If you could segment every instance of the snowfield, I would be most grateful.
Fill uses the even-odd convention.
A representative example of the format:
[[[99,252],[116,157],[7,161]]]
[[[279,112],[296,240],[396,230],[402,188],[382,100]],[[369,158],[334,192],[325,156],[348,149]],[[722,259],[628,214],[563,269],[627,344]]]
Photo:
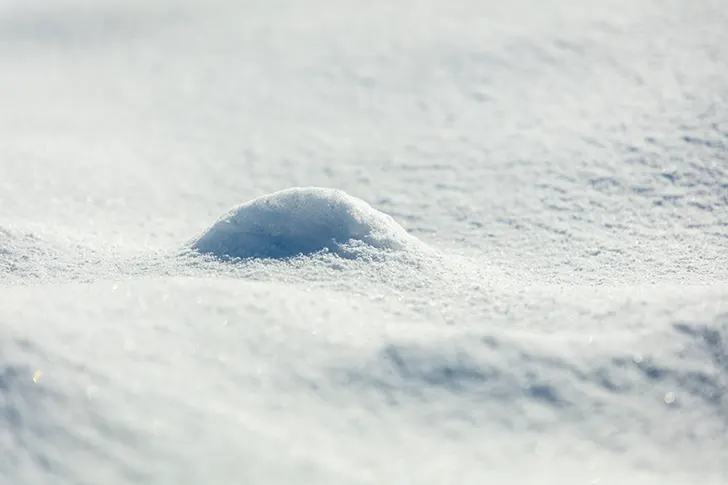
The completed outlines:
[[[183,484],[723,484],[728,483],[728,110],[728,11],[723,0],[608,0],[604,2],[453,0],[174,1],[0,0],[0,485]]]

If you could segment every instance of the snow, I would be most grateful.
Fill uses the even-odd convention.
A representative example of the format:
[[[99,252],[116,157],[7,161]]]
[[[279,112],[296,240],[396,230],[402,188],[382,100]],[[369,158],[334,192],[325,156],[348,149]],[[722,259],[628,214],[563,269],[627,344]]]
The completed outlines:
[[[365,202],[339,190],[313,187],[287,189],[255,199],[232,209],[199,237],[192,242],[191,248],[199,252],[227,258],[283,258],[326,251],[344,257],[356,257],[370,249],[395,250],[415,249],[424,245],[412,237],[389,216],[374,209]]]
[[[728,55],[728,14],[722,1],[610,0],[606,2],[431,0],[329,0],[264,2],[135,0],[4,1],[0,10],[0,484],[426,484],[479,483],[558,484],[724,484],[728,479],[728,148]]]

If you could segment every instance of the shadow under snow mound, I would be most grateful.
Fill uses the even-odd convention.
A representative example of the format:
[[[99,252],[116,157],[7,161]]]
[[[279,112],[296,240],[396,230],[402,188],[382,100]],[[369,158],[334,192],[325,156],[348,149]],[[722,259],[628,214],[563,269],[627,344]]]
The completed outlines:
[[[223,258],[270,258],[279,259],[324,252],[328,252],[347,258],[369,257],[383,252],[398,251],[415,251],[427,248],[423,243],[406,232],[392,217],[373,208],[367,203],[340,190],[314,187],[288,189],[265,195],[233,208],[191,243],[191,248],[199,252]]]

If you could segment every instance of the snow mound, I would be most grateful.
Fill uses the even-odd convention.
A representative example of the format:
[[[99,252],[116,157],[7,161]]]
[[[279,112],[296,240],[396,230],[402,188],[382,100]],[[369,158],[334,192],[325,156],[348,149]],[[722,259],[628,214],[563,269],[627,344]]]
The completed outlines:
[[[365,255],[371,255],[373,251],[406,251],[426,247],[418,239],[408,234],[392,217],[373,208],[367,203],[340,190],[314,187],[287,189],[256,198],[231,210],[191,243],[192,250],[224,258],[268,258],[279,259],[322,252],[330,252],[346,258],[355,258]]]

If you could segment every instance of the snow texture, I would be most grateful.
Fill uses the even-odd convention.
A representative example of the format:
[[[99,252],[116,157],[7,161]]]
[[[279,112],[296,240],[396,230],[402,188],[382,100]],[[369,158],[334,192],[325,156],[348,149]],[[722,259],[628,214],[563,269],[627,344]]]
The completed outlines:
[[[599,3],[564,0],[326,0],[261,2],[170,0],[47,1],[0,0],[0,485],[375,484],[536,484],[723,485],[728,483],[728,109],[728,12],[724,0],[607,0]]]
[[[374,209],[363,201],[338,190],[321,188],[292,188],[257,198],[230,211],[191,244],[192,248],[200,252],[228,258],[285,258],[325,251],[344,257],[355,257],[368,249],[389,250],[404,250],[422,245],[389,216]]]

